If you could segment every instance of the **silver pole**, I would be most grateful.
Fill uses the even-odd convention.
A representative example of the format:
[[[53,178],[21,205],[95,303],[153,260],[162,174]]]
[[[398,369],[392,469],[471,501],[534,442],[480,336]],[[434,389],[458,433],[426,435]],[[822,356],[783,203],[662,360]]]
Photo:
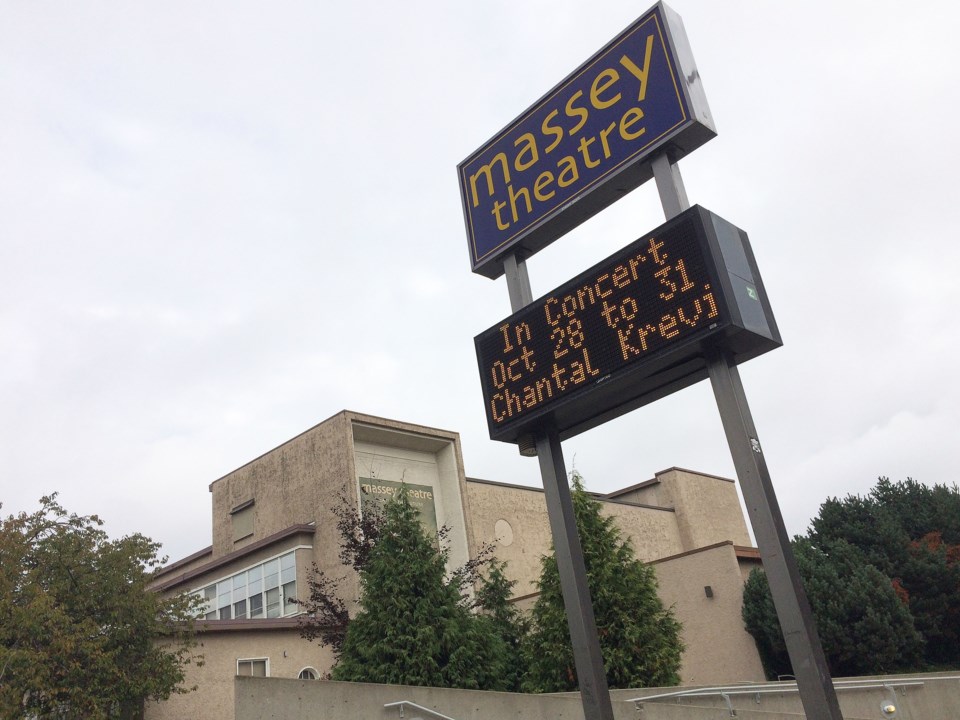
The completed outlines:
[[[757,433],[737,369],[727,357],[718,353],[708,359],[708,370],[727,439],[758,546],[806,715],[817,720],[843,720],[814,619],[801,580]]]
[[[613,713],[587,579],[585,564],[576,524],[559,436],[555,428],[550,427],[534,436],[553,539],[565,610],[567,617],[585,720],[613,720]],[[503,263],[512,308],[515,312],[533,301],[533,296],[525,263],[510,254]]]
[[[737,368],[724,353],[714,353],[706,358],[708,371],[726,436],[770,588],[806,715],[817,720],[842,720],[837,698],[810,607],[802,583]],[[664,153],[653,160],[653,170],[665,216],[668,220],[690,207],[678,166],[671,163]]]

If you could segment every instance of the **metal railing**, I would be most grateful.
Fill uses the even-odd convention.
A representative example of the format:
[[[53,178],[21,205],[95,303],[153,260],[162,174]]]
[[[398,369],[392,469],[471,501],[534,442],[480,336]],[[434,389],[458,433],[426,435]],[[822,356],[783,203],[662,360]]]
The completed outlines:
[[[762,694],[790,694],[799,692],[796,681],[781,683],[744,684],[691,689],[632,698],[625,701],[635,703],[636,709],[642,711],[644,702],[673,699],[679,703],[683,698],[710,697],[719,697],[724,701],[731,717],[736,717],[736,711],[732,705],[731,696],[743,695],[755,696],[755,701],[758,705]],[[870,680],[848,680],[834,681],[835,691],[843,691],[873,689],[885,689],[892,693],[898,688],[923,686],[926,681],[918,678],[904,678],[895,680],[884,679]],[[939,679],[960,679],[960,678],[927,678],[926,680]]]
[[[395,702],[384,704],[385,709],[399,708],[399,718],[405,718],[405,708],[409,708],[428,715],[439,720],[454,720],[454,719],[429,708],[417,704],[410,701],[403,700]]]

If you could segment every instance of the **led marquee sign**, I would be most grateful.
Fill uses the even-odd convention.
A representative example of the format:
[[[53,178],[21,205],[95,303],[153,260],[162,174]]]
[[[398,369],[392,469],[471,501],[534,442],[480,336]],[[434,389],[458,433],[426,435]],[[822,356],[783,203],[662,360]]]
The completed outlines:
[[[496,279],[502,272],[503,254],[520,251],[525,259],[653,176],[649,161],[655,153],[667,151],[674,162],[716,135],[680,17],[660,2],[457,167],[473,271]]]
[[[781,340],[745,232],[699,206],[695,206],[474,338],[491,439],[513,442],[546,422],[554,423],[564,439],[707,377],[704,350],[712,344],[726,348],[738,363],[780,346]]]

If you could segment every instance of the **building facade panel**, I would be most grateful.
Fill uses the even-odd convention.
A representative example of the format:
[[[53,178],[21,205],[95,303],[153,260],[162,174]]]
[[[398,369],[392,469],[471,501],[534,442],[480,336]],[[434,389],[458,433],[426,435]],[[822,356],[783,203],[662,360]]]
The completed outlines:
[[[195,683],[198,691],[147,706],[147,718],[201,717],[232,718],[234,679],[238,673],[295,679],[303,670],[325,675],[334,660],[330,650],[300,639],[296,616],[302,609],[292,600],[306,597],[308,576],[314,564],[331,577],[344,577],[340,592],[352,612],[359,585],[356,575],[342,565],[335,506],[359,510],[376,495],[386,497],[403,482],[415,488],[433,527],[447,526],[451,569],[464,563],[488,543],[495,545],[495,556],[507,563],[507,577],[517,580],[515,599],[523,610],[533,605],[542,556],[550,551],[551,536],[542,489],[467,479],[457,433],[344,411],[212,483],[212,545],[157,572],[152,588],[163,593],[198,592],[208,601],[199,634],[205,665],[191,669],[188,685]],[[643,562],[656,562],[661,597],[678,611],[687,645],[682,672],[684,682],[718,682],[762,678],[756,651],[739,618],[743,564],[756,564],[734,484],[728,480],[674,468],[621,491],[598,497],[604,514],[612,516]],[[712,588],[712,598],[702,598],[706,585]]]
[[[683,655],[680,673],[685,685],[726,684],[763,680],[764,674],[753,639],[745,630],[740,618],[743,586],[736,548],[730,541],[654,562],[662,601],[673,608],[683,627],[682,636],[687,648]]]

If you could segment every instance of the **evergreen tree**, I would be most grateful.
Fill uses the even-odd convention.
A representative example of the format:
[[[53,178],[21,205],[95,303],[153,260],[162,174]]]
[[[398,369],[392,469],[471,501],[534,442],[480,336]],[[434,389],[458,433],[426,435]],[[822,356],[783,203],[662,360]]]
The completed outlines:
[[[504,689],[515,692],[521,691],[521,683],[524,673],[522,657],[522,646],[529,629],[529,622],[523,614],[510,600],[516,581],[508,580],[505,574],[506,563],[492,559],[489,563],[486,576],[480,579],[480,586],[476,596],[475,605],[484,612],[479,618],[480,622],[487,627],[486,631],[500,638],[506,646],[507,654],[504,675]]]
[[[916,627],[925,641],[924,660],[927,665],[960,667],[960,491],[954,486],[937,485],[929,487],[910,479],[893,483],[887,478],[880,478],[867,497],[849,496],[842,500],[831,498],[824,502],[808,533],[811,543],[828,554],[836,541],[844,541],[860,550],[865,560],[884,574],[887,581],[908,605]]]
[[[916,668],[920,661],[923,643],[907,607],[895,591],[888,578],[866,560],[862,552],[842,540],[833,541],[829,553],[816,547],[807,539],[798,537],[791,543],[831,673],[840,676],[888,673]],[[793,673],[765,574],[757,568],[749,576],[744,589],[743,619],[747,630],[753,635],[766,672],[770,679]]]
[[[623,539],[612,517],[603,517],[600,503],[585,491],[580,475],[573,473],[572,498],[609,688],[666,686],[678,684],[683,645],[680,636],[681,627],[671,610],[664,607],[658,595],[654,569],[637,560],[628,541]],[[555,555],[543,557],[538,587],[540,594],[532,613],[533,628],[523,651],[528,670],[523,684],[525,691],[551,692],[577,689],[575,666]]]
[[[477,689],[504,689],[508,652],[502,640],[486,628],[462,603],[457,583],[445,579],[446,551],[438,551],[436,543],[426,536],[415,509],[403,488],[384,505],[384,518],[377,538],[361,571],[361,609],[348,625],[339,660],[331,673],[334,680]]]

